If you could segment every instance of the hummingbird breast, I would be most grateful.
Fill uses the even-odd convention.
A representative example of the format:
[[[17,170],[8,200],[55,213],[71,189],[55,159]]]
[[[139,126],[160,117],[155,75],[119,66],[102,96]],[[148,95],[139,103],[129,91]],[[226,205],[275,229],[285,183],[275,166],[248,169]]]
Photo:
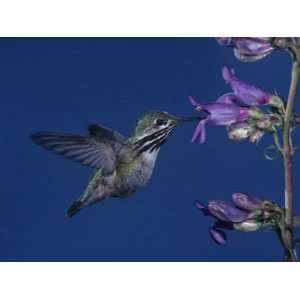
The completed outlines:
[[[126,197],[133,193],[139,188],[143,186],[148,182],[151,177],[155,164],[159,149],[155,149],[153,152],[148,151],[143,153],[134,159],[130,162],[125,164],[120,164],[119,168],[117,168],[116,176],[115,185],[116,194],[113,196],[122,197],[120,198]]]

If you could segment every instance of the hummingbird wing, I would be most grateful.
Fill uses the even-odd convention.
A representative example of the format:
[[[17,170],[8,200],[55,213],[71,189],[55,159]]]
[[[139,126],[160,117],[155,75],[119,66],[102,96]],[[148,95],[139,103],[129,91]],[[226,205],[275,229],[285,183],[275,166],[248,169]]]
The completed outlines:
[[[114,171],[116,163],[116,157],[117,153],[121,148],[123,146],[124,140],[121,135],[117,136],[119,138],[115,138],[115,133],[111,130],[103,127],[102,135],[91,134],[91,136],[86,137],[78,135],[52,132],[40,132],[36,133],[31,136],[32,140],[37,144],[49,150],[62,155],[67,158],[81,163],[92,168],[101,169],[104,174],[109,174]]]
[[[105,127],[94,124],[92,124],[88,126],[88,130],[91,136],[96,138],[97,139],[106,140],[111,141],[112,146],[118,150],[120,145],[124,145],[125,143],[125,138],[118,132]]]

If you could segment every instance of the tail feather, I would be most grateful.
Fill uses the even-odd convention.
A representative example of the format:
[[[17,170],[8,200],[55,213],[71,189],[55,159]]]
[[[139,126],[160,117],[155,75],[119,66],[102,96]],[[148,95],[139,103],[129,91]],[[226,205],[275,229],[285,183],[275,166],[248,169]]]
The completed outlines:
[[[103,196],[99,196],[91,197],[93,196],[85,197],[81,197],[77,200],[73,202],[73,203],[68,210],[67,209],[66,216],[69,218],[71,218],[80,211],[84,207],[93,205],[105,199],[106,197],[106,195],[101,195]]]
[[[75,200],[77,201],[74,201],[70,208],[67,210],[66,215],[69,218],[71,218],[80,211],[84,203],[80,200]]]

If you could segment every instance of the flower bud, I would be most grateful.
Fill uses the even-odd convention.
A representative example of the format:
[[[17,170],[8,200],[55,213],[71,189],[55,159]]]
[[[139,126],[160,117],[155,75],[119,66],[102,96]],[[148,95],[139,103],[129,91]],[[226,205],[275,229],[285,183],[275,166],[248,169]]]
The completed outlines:
[[[256,127],[262,130],[269,130],[273,131],[274,129],[274,127],[282,127],[282,118],[280,115],[276,114],[269,114],[262,117],[262,118],[256,121]]]
[[[282,127],[283,120],[281,116],[277,114],[270,114],[270,117],[269,118],[272,124],[272,126],[278,127]]]
[[[283,109],[284,107],[284,102],[279,96],[275,95],[274,95],[270,98],[269,103],[270,105],[279,109]]]
[[[254,129],[249,123],[245,122],[238,122],[228,127],[228,133],[229,139],[235,140],[238,141],[249,138],[250,136],[254,131]]]
[[[264,134],[264,131],[258,130],[257,130],[250,136],[249,140],[250,142],[256,144],[260,141]]]
[[[263,117],[261,119],[257,120],[256,125],[259,129],[263,129],[264,130],[270,128],[272,125],[272,123],[269,117],[267,116]]]
[[[259,108],[255,107],[251,107],[249,110],[249,117],[253,119],[259,120],[264,117],[264,113]]]
[[[261,59],[271,53],[274,49],[272,42],[272,38],[264,37],[220,37],[216,39],[220,45],[228,47],[233,47],[236,58],[243,62],[253,62]]]

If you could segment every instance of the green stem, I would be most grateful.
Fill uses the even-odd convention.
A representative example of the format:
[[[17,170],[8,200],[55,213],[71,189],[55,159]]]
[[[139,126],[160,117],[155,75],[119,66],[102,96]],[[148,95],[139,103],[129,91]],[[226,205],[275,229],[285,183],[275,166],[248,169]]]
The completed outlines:
[[[291,134],[292,124],[294,116],[294,106],[295,102],[296,94],[300,71],[300,67],[298,61],[294,61],[292,68],[291,81],[287,103],[285,117],[283,127],[283,151],[284,167],[285,189],[285,229],[283,234],[283,238],[286,250],[289,252],[292,261],[298,260],[294,253],[293,228],[293,181],[292,166],[294,150],[291,141]]]
[[[272,134],[274,142],[274,146],[275,145],[277,149],[280,154],[283,154],[283,151],[281,146],[280,143],[277,131],[274,130],[274,132]]]

